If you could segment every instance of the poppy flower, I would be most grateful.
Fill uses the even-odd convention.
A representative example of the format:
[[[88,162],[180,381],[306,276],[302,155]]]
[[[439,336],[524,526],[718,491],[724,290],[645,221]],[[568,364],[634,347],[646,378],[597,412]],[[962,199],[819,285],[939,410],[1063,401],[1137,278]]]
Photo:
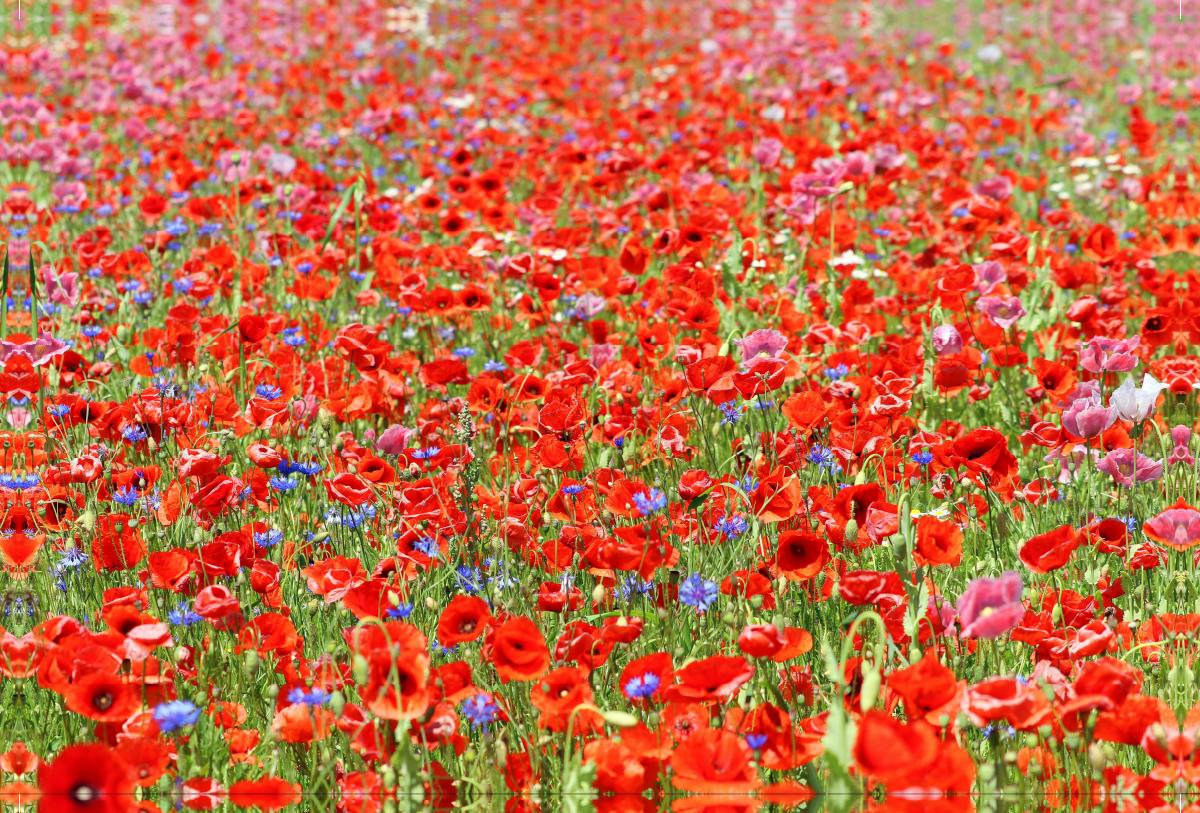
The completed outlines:
[[[72,813],[76,811],[94,811],[98,813],[125,813],[136,808],[134,798],[135,780],[129,765],[113,750],[101,744],[80,744],[66,747],[50,763],[44,763],[38,768],[39,810],[55,813]]]
[[[475,640],[484,634],[492,618],[486,602],[477,597],[461,595],[454,597],[443,611],[437,626],[438,638],[442,646],[454,646],[461,643]]]
[[[916,522],[917,544],[914,553],[918,564],[946,565],[955,566],[961,563],[963,555],[963,535],[961,529],[954,523],[941,520],[935,517],[926,515],[918,518]]]
[[[242,317],[238,323],[238,331],[241,341],[246,344],[256,344],[261,341],[269,334],[270,328],[266,318],[256,314],[251,314]]]
[[[230,802],[237,807],[244,808],[252,807],[265,811],[280,810],[301,800],[301,789],[299,785],[290,783],[280,777],[266,776],[253,781],[243,780],[236,782],[228,788],[227,794]]]
[[[491,660],[503,683],[511,681],[526,682],[536,680],[546,673],[550,664],[550,653],[542,634],[536,625],[526,617],[520,616],[509,619],[494,629],[494,635],[490,637]]]

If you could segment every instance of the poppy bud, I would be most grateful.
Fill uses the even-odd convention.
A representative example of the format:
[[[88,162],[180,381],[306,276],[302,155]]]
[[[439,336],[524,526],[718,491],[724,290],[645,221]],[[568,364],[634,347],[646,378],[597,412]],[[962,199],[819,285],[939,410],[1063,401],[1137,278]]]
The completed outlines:
[[[341,716],[345,708],[346,701],[344,696],[340,690],[332,693],[330,697],[330,706],[335,715],[339,717]]]
[[[844,532],[847,543],[853,544],[857,541],[858,533],[858,524],[855,519],[851,518],[846,524]]]
[[[606,590],[602,584],[597,584],[592,592],[592,601],[597,604],[600,604],[605,599]]]
[[[637,717],[627,712],[617,710],[603,711],[602,716],[607,724],[620,728],[630,728],[636,726],[640,722]]]
[[[396,782],[396,776],[395,769],[390,765],[386,765],[384,769],[381,773],[381,776],[384,787],[389,789],[395,786]]]
[[[352,672],[355,682],[361,685],[367,684],[369,677],[369,667],[365,658],[361,655],[355,655],[352,662]]]
[[[862,689],[860,695],[860,708],[864,713],[873,707],[878,697],[881,685],[881,675],[879,669],[873,665],[868,666],[864,663]]]
[[[90,510],[87,510],[79,517],[79,523],[85,530],[90,531],[94,530],[96,520],[96,516],[94,512]]]
[[[732,611],[726,611],[721,617],[721,621],[726,625],[732,627],[737,626],[738,622],[736,614]]]
[[[245,660],[245,671],[248,676],[252,677],[256,675],[260,665],[258,653],[254,649],[247,652]]]

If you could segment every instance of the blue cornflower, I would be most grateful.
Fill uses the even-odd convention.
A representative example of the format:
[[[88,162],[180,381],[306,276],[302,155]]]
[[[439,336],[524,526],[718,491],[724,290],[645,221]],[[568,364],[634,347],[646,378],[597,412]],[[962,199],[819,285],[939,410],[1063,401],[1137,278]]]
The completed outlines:
[[[280,388],[272,385],[265,384],[257,385],[255,392],[258,397],[268,400],[276,400],[282,397],[283,393]]]
[[[283,541],[283,535],[281,531],[276,529],[270,529],[263,532],[254,532],[253,539],[257,546],[268,547],[272,547]]]
[[[395,618],[404,619],[409,617],[413,611],[413,604],[403,603],[394,608],[390,608],[386,611],[386,615],[390,618]]]
[[[720,425],[735,425],[740,421],[743,415],[743,410],[734,404],[730,403],[720,405],[723,416],[720,421]]]
[[[437,447],[433,447],[423,450],[413,450],[411,453],[412,457],[419,460],[423,460],[435,457],[440,453],[441,449]]]
[[[613,440],[614,446],[618,449],[622,449],[624,445],[625,441],[625,437],[618,437]]]
[[[281,332],[281,339],[284,344],[293,347],[298,347],[306,344],[306,338],[300,332],[300,328],[290,328]]]
[[[295,687],[289,691],[288,699],[290,703],[297,704],[303,703],[311,706],[321,706],[328,702],[330,698],[330,693],[319,687],[314,687],[310,689],[305,689],[301,687]]]
[[[465,592],[472,594],[476,594],[482,589],[483,577],[482,571],[478,568],[473,568],[463,565],[456,568],[456,575],[458,586]]]
[[[715,528],[727,538],[731,539],[736,538],[746,531],[747,525],[745,517],[741,515],[733,515],[728,517],[723,517],[715,523]]]
[[[87,325],[82,328],[80,332],[84,336],[88,338],[94,338],[103,332],[103,328],[97,325]]]
[[[135,425],[126,428],[123,432],[123,436],[129,443],[137,443],[146,440],[149,436],[145,430],[140,427]]]
[[[455,356],[462,358],[468,358],[474,356],[477,352],[474,348],[466,347],[455,348],[453,352]]]
[[[179,729],[194,725],[200,716],[200,711],[191,701],[181,700],[175,700],[162,703],[155,707],[153,717],[161,733],[170,733]]]
[[[766,734],[753,733],[746,735],[745,740],[747,744],[751,749],[756,751],[765,746],[769,738]]]
[[[488,360],[484,365],[484,370],[490,372],[501,372],[508,369],[507,365],[502,362]]]
[[[652,488],[648,491],[634,495],[633,500],[639,512],[643,516],[648,516],[663,508],[667,505],[667,499],[664,493],[658,489]]]
[[[126,486],[113,494],[113,501],[126,506],[131,506],[137,503],[141,495],[135,489],[130,486]]]
[[[203,617],[193,611],[191,605],[186,602],[181,602],[176,610],[169,612],[168,619],[171,624],[179,626],[189,626],[203,621]]]
[[[290,491],[300,486],[302,482],[286,477],[277,477],[269,478],[269,485],[276,490],[282,492]]]
[[[1139,530],[1140,525],[1136,517],[1132,515],[1122,516],[1116,518],[1124,523],[1130,533],[1135,533]]]
[[[58,567],[66,569],[77,569],[81,567],[89,561],[89,555],[79,548],[76,547],[67,549],[59,560]]]
[[[438,558],[441,552],[438,540],[432,536],[425,536],[420,538],[413,543],[413,548],[432,559]]]
[[[811,463],[816,465],[830,473],[836,473],[841,471],[841,467],[837,462],[832,450],[826,447],[819,445],[814,445],[811,449],[806,459]]]
[[[742,490],[749,494],[753,494],[759,486],[759,480],[751,475],[747,475],[742,479],[741,484]]]
[[[562,492],[570,496],[576,496],[584,491],[584,486],[581,484],[570,484],[562,488]]]
[[[657,690],[660,684],[660,679],[658,675],[653,673],[648,673],[633,678],[625,684],[623,691],[628,698],[633,699],[646,699],[653,695]]]
[[[706,612],[718,597],[718,584],[714,581],[705,580],[699,573],[694,573],[679,584],[678,596],[681,603],[694,608],[699,612]]]
[[[48,410],[55,418],[62,418],[70,413],[70,408],[64,404],[52,404],[48,406]]]
[[[847,365],[841,364],[834,367],[826,368],[823,373],[828,377],[834,380],[839,380],[847,375],[851,372],[850,368]]]
[[[476,727],[480,728],[483,732],[487,732],[487,726],[499,718],[499,709],[491,695],[484,693],[479,693],[464,700],[461,709],[464,716]]]
[[[650,594],[654,588],[653,582],[648,582],[635,575],[631,575],[616,584],[616,595],[622,601],[627,601],[637,596]]]
[[[915,452],[911,457],[913,461],[922,466],[928,466],[933,460],[933,456],[931,452],[925,451]]]

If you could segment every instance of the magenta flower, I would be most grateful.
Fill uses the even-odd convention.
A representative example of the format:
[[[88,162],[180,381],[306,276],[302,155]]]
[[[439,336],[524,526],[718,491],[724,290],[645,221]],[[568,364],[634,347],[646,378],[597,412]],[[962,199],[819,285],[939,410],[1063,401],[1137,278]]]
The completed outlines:
[[[940,356],[949,355],[961,352],[963,347],[963,340],[957,329],[952,325],[941,325],[934,328],[932,332],[932,341],[935,352]]]
[[[1163,473],[1163,463],[1152,459],[1143,454],[1132,449],[1118,449],[1109,452],[1097,464],[1097,468],[1113,477],[1118,484],[1131,487],[1135,482],[1145,482],[1160,479]]]
[[[829,173],[803,173],[794,177],[791,182],[791,190],[794,196],[804,196],[814,198],[822,198],[834,195],[845,175],[846,170],[843,165],[839,170]]]
[[[1181,424],[1170,429],[1174,447],[1172,454],[1167,461],[1168,465],[1175,465],[1179,463],[1190,465],[1195,465],[1195,460],[1190,452],[1189,443],[1192,430],[1188,427]]]
[[[6,363],[15,356],[19,355],[28,358],[34,366],[42,366],[49,363],[52,359],[65,353],[69,346],[66,342],[43,333],[35,340],[22,343],[17,343],[0,340],[0,364]]]
[[[1140,345],[1140,336],[1135,336],[1131,339],[1119,340],[1102,337],[1095,337],[1083,345],[1080,354],[1081,367],[1085,370],[1093,373],[1108,372],[1130,372],[1138,365],[1138,358],[1131,353]]]
[[[772,169],[777,165],[781,157],[783,149],[782,142],[774,138],[765,138],[756,145],[753,151],[752,155],[755,161],[761,165],[764,169]]]
[[[962,624],[962,637],[993,639],[1011,631],[1020,622],[1025,612],[1022,597],[1023,584],[1020,574],[1008,570],[999,578],[981,578],[972,580],[955,604]]]
[[[1018,297],[1012,296],[986,296],[980,298],[976,304],[977,308],[984,313],[994,324],[1003,329],[1009,329],[1022,317],[1027,313]]]
[[[769,373],[786,364],[783,354],[789,340],[779,331],[767,329],[760,329],[754,331],[744,338],[734,342],[742,349],[742,367],[746,370]]]
[[[982,296],[988,296],[1000,284],[1007,281],[1007,272],[999,262],[993,260],[989,260],[972,266],[977,273],[979,282],[975,292]]]
[[[393,424],[379,436],[374,445],[377,450],[386,454],[399,454],[407,447],[410,440],[417,435],[417,430],[404,427],[398,424]]]
[[[1062,415],[1062,426],[1074,436],[1086,439],[1096,438],[1113,425],[1117,417],[1116,409],[1104,407],[1098,395],[1074,400]]]
[[[1178,505],[1162,511],[1143,525],[1144,532],[1151,538],[1164,543],[1179,550],[1185,550],[1200,541],[1200,512],[1180,501]]]
[[[74,272],[65,272],[59,275],[52,265],[47,265],[42,268],[41,274],[45,292],[50,302],[70,308],[74,307],[79,297],[78,274]]]

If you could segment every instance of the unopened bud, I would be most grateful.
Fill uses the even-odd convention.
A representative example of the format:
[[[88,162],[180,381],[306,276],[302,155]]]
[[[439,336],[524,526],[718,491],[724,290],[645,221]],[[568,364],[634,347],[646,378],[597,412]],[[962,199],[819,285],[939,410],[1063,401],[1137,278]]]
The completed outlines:
[[[369,666],[365,658],[361,655],[355,655],[352,662],[352,672],[355,682],[361,685],[365,685],[368,681],[369,677]]]

